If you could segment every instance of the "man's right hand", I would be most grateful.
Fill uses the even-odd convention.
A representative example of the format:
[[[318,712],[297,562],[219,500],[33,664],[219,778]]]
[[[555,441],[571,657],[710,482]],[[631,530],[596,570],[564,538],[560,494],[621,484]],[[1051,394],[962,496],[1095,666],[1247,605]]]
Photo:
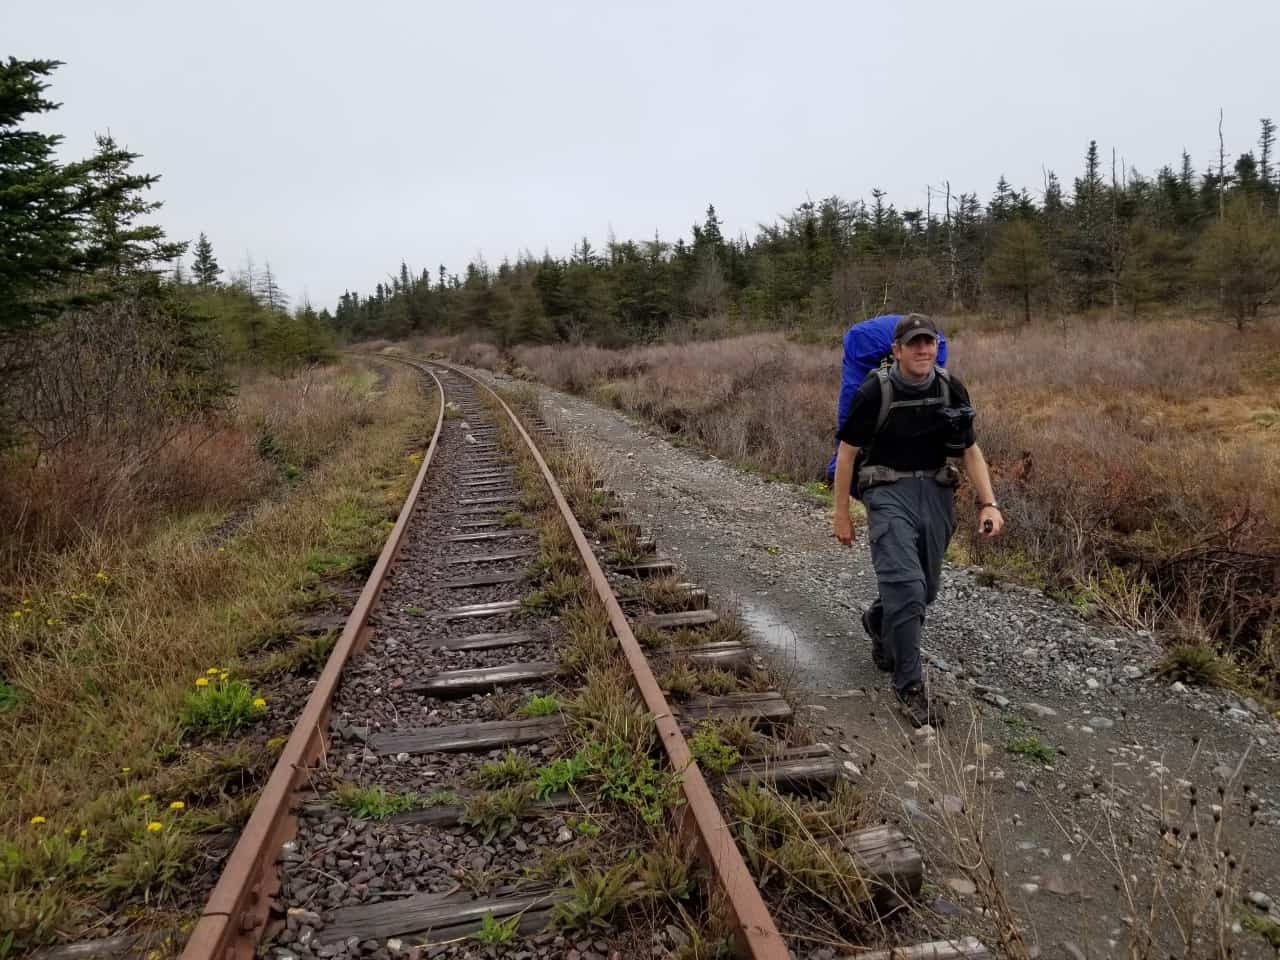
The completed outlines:
[[[837,513],[834,519],[834,535],[841,544],[847,546],[852,546],[854,539],[855,531],[850,517],[847,513],[842,515]]]

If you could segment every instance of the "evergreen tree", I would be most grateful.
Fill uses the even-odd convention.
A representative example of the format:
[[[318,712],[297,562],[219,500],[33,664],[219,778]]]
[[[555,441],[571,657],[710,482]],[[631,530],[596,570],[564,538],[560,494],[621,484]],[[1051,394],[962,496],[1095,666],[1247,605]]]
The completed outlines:
[[[206,235],[201,231],[195,245],[192,267],[192,273],[197,284],[204,288],[215,287],[218,283],[218,276],[223,272],[213,254],[212,246]]]
[[[161,206],[160,202],[143,200],[142,193],[160,180],[159,176],[133,173],[130,168],[139,155],[119,147],[110,135],[96,135],[97,148],[90,177],[93,193],[88,230],[88,240],[96,261],[108,276],[118,278],[132,272],[144,270],[154,271],[177,258],[186,248],[186,242],[168,242],[162,228],[155,224],[138,222],[140,218],[153,213]]]
[[[20,128],[27,117],[51,112],[59,106],[43,96],[49,76],[61,63],[51,60],[19,61],[12,57],[0,64],[0,317],[0,373],[5,374],[14,355],[11,339],[47,319],[60,309],[60,303],[48,295],[52,289],[91,265],[82,242],[83,223],[93,205],[91,178],[95,164],[91,161],[61,165],[54,153],[63,137]]]
[[[1269,302],[1280,286],[1280,226],[1275,219],[1261,212],[1244,196],[1233,198],[1227,206],[1224,218],[1208,226],[1200,243],[1197,260],[1197,271],[1207,291],[1220,293],[1224,308],[1242,331],[1247,323],[1256,318],[1262,305]]]
[[[998,231],[995,245],[986,264],[986,284],[995,291],[1011,295],[1022,305],[1024,323],[1031,323],[1031,302],[1047,285],[1052,275],[1047,257],[1034,224],[1024,219],[1017,219],[1003,224]]]

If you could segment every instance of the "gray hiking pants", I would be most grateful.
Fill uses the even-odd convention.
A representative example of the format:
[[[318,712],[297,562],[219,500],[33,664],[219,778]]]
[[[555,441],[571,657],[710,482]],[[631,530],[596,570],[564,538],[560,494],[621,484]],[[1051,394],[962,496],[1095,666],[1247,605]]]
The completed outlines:
[[[927,478],[909,478],[871,488],[862,495],[868,514],[868,535],[880,594],[870,610],[870,620],[878,626],[880,654],[894,662],[894,686],[900,693],[922,682],[920,642],[926,607],[938,594],[943,556],[955,528],[954,490]]]

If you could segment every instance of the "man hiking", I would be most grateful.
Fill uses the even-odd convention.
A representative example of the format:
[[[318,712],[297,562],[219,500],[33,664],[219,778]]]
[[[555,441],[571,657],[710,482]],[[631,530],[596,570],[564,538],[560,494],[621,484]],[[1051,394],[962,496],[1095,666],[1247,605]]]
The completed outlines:
[[[986,537],[998,536],[1005,524],[993,493],[988,467],[976,440],[968,394],[959,380],[937,364],[939,332],[931,317],[909,313],[896,321],[892,344],[893,366],[876,370],[862,382],[839,429],[834,486],[834,534],[847,547],[855,538],[848,505],[852,481],[867,510],[868,536],[879,588],[878,600],[863,614],[863,625],[872,638],[875,663],[892,674],[895,691],[904,712],[914,726],[939,725],[944,719],[941,708],[930,700],[924,688],[919,648],[926,607],[938,594],[943,555],[955,528],[954,492],[959,473],[947,458],[960,457],[979,501],[979,528]]]

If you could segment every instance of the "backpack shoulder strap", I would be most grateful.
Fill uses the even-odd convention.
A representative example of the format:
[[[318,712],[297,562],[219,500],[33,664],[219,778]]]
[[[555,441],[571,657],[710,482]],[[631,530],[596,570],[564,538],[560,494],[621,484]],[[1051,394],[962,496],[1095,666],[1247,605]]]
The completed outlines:
[[[951,378],[949,372],[943,367],[939,365],[935,365],[935,369],[939,378],[942,406],[944,410],[950,407],[951,403],[951,386],[950,382]]]
[[[893,401],[894,394],[888,368],[882,366],[876,369],[875,373],[879,381],[880,389],[880,405],[875,428],[875,435],[880,432],[888,418]]]

